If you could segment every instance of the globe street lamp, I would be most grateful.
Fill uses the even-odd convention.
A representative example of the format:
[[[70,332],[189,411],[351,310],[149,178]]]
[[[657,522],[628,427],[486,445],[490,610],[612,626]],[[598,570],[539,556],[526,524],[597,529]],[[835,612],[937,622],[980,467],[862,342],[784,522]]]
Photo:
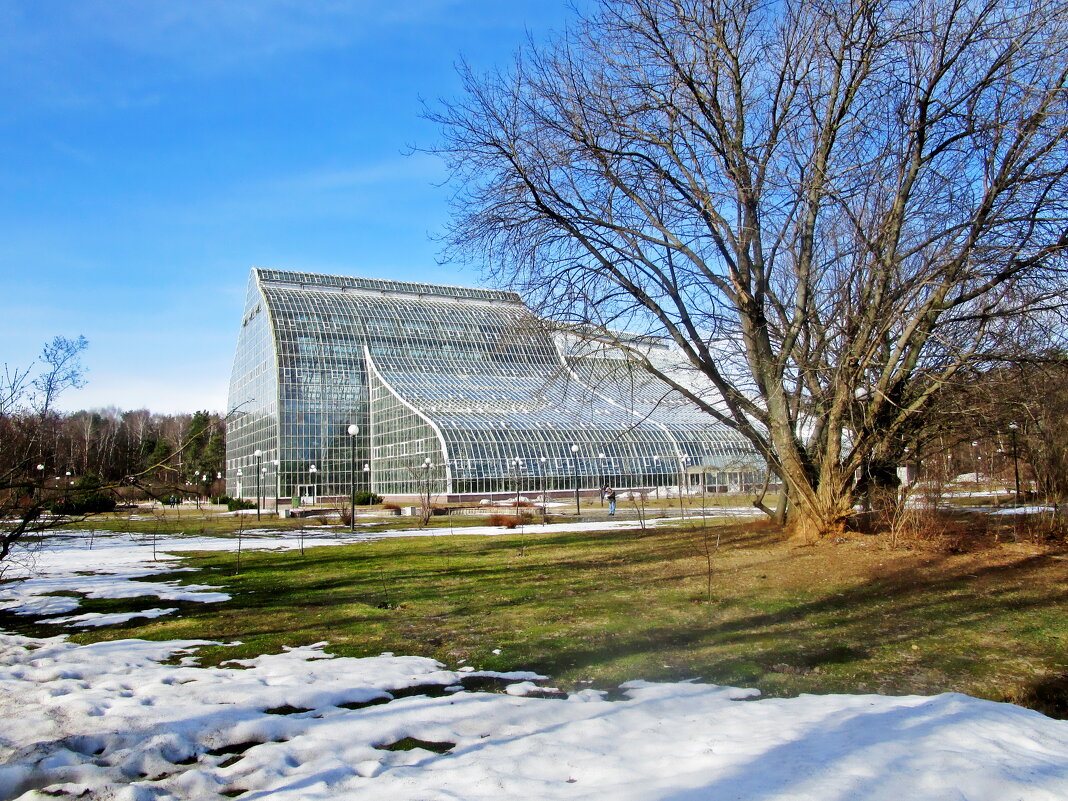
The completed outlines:
[[[1012,442],[1012,451],[1014,467],[1015,491],[1015,499],[1018,504],[1020,500],[1020,482],[1018,464],[1017,435],[1018,425],[1014,422],[1009,424]]]
[[[274,468],[275,476],[275,483],[276,487],[274,510],[277,517],[279,504],[280,488],[280,473],[279,469],[280,463],[278,459],[273,459],[272,464]]]
[[[311,500],[313,504],[317,503],[317,476],[318,468],[313,464],[309,466],[309,473],[312,483],[311,487],[312,491]]]
[[[576,507],[576,515],[580,514],[579,480],[578,457],[579,448],[577,444],[573,444],[570,449],[573,455],[574,483]]]
[[[363,466],[362,471],[364,474],[364,480],[366,487],[369,498],[371,493],[371,485],[370,466],[367,462]]]
[[[606,486],[605,479],[605,473],[604,466],[605,454],[601,451],[598,456],[599,487],[600,503],[602,508],[604,507],[605,499],[605,490]]]
[[[689,455],[684,453],[680,457],[679,496],[680,514],[682,519],[686,520],[684,498],[683,494],[685,482],[686,486],[686,490],[688,495],[688,476],[686,463],[689,459]]]
[[[256,500],[257,520],[260,521],[261,511],[261,473],[260,469],[263,452],[259,449],[255,449],[253,454],[256,459],[257,468],[256,472],[257,482],[257,496]]]
[[[431,512],[430,506],[431,488],[431,483],[430,472],[433,465],[430,458],[426,457],[423,462],[424,476],[422,489],[423,493],[422,499],[423,505],[423,525],[427,525]]]
[[[354,533],[355,529],[356,470],[355,452],[356,438],[360,428],[355,424],[350,424],[346,430],[350,437],[350,497],[351,505],[350,532]]]
[[[519,514],[520,494],[520,472],[523,468],[522,460],[518,457],[514,458],[515,475],[516,497],[515,506],[517,515]]]
[[[541,483],[542,506],[543,512],[543,523],[547,524],[548,520],[547,513],[547,478],[546,474],[547,470],[547,458],[543,455],[540,459]]]

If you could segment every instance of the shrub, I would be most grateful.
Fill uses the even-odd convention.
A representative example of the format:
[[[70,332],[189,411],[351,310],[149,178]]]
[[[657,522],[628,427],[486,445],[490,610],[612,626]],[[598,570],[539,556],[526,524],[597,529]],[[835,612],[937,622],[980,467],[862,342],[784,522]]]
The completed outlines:
[[[529,515],[494,514],[489,516],[488,523],[491,526],[500,526],[509,529],[515,529],[518,525],[530,523],[531,518]]]
[[[380,504],[382,500],[381,496],[369,491],[364,490],[356,493],[355,498],[356,505],[363,506]]]
[[[83,495],[72,497],[66,497],[53,504],[50,510],[53,514],[66,515],[76,515],[93,514],[114,511],[117,502],[113,497],[94,491]]]
[[[223,494],[218,496],[213,496],[211,499],[211,503],[219,505],[227,505],[232,500],[230,495]]]
[[[252,502],[239,498],[230,498],[227,502],[228,511],[236,511],[252,509],[256,508],[256,504]]]
[[[103,482],[94,474],[86,474],[78,479],[70,494],[66,495],[51,506],[50,510],[53,514],[70,515],[79,515],[100,513],[113,511],[116,505],[116,498],[99,490]]]
[[[382,509],[391,511],[400,512],[401,508],[398,504],[391,502],[385,502],[381,504]]]

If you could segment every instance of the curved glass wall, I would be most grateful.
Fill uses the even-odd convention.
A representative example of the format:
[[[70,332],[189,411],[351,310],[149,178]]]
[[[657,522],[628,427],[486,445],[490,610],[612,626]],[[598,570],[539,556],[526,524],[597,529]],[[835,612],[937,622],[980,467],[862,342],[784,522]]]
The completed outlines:
[[[429,484],[433,493],[481,493],[523,490],[587,488],[677,485],[707,483],[712,490],[759,482],[762,465],[745,441],[670,393],[648,375],[633,372],[625,361],[604,351],[590,357],[568,352],[513,293],[268,270],[254,270],[231,386],[231,407],[239,407],[228,433],[228,490],[250,498],[256,493],[235,471],[247,473],[251,452],[264,450],[273,492],[284,498],[347,496],[355,462],[357,486],[385,494],[417,493]],[[345,431],[352,422],[360,428],[355,441]],[[249,319],[249,307],[262,310]]]

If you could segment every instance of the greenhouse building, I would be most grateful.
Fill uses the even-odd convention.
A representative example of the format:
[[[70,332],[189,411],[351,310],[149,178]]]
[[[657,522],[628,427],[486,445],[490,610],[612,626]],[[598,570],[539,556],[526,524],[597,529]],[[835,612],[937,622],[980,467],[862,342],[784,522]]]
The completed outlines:
[[[347,497],[353,487],[389,496],[428,492],[454,500],[514,491],[561,493],[581,489],[685,487],[685,491],[739,491],[763,481],[763,463],[746,441],[630,365],[616,348],[587,346],[536,317],[514,293],[254,268],[251,274],[230,385],[226,481],[229,495],[273,502]],[[671,350],[661,341],[644,338],[641,346],[658,358],[670,358]]]

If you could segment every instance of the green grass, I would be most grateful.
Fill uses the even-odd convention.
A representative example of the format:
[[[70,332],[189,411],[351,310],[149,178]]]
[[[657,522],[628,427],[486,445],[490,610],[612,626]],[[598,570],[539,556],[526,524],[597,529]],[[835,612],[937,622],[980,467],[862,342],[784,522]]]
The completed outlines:
[[[714,555],[712,603],[706,601],[706,568],[698,534],[686,527],[607,533],[508,534],[498,537],[409,538],[278,553],[244,551],[237,576],[235,553],[201,553],[187,561],[199,570],[170,576],[181,581],[217,585],[235,596],[224,604],[174,603],[145,598],[119,601],[86,600],[82,611],[112,611],[178,605],[181,616],[139,621],[73,635],[79,642],[127,637],[241,640],[242,646],[201,648],[203,663],[246,657],[324,640],[336,655],[363,656],[387,652],[432,656],[453,667],[461,660],[483,669],[529,669],[549,674],[556,686],[611,688],[628,679],[690,679],[757,687],[769,695],[823,692],[931,693],[948,690],[1021,703],[1063,716],[1068,665],[1068,593],[1065,586],[1065,551],[1014,544],[957,553],[886,551],[873,536],[813,547],[795,547],[772,529],[724,524],[722,545]],[[58,629],[0,614],[0,627],[50,635]]]

